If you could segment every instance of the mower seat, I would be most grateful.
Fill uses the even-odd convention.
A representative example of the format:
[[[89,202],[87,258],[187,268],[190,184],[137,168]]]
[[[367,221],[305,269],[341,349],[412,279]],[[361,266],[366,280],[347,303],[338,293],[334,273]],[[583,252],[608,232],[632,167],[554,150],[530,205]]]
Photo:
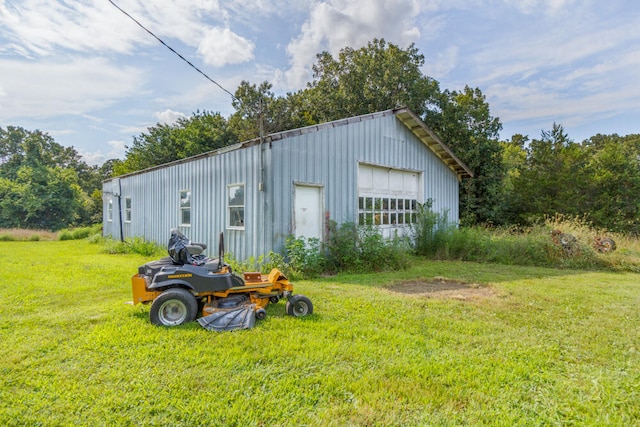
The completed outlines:
[[[198,255],[202,254],[207,247],[208,246],[204,243],[191,242],[189,239],[187,239],[181,231],[173,227],[170,231],[172,235],[176,235],[185,242],[184,246],[191,255]]]
[[[198,243],[188,242],[190,243],[184,245],[185,247],[191,255],[198,255],[203,253],[207,246],[203,243]]]

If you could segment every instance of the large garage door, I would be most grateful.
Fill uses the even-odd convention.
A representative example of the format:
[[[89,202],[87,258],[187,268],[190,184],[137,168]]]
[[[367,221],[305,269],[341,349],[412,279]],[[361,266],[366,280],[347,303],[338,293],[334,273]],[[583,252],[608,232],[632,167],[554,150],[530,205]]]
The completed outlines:
[[[406,228],[415,221],[417,206],[419,201],[420,177],[420,172],[403,170],[360,164],[358,177],[359,203],[358,220],[360,224],[370,224],[378,226],[387,231],[383,234],[388,235],[395,229]]]

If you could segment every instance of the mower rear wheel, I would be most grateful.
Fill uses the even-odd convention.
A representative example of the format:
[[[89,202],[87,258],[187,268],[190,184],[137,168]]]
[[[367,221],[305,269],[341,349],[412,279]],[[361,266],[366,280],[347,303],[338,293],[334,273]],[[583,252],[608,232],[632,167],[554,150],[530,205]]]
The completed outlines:
[[[160,294],[153,302],[150,309],[150,320],[152,324],[162,326],[175,326],[190,322],[194,320],[197,314],[198,304],[196,299],[188,290],[180,288],[171,288]]]
[[[303,295],[294,295],[287,301],[286,306],[286,310],[287,314],[296,317],[302,317],[313,313],[313,305],[310,299]]]

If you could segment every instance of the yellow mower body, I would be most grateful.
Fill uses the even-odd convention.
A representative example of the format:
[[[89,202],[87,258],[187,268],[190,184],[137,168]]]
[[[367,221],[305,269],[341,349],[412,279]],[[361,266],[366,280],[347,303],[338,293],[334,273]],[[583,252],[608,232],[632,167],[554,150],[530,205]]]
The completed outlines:
[[[303,295],[292,295],[293,286],[282,272],[274,267],[268,275],[257,272],[246,272],[242,277],[232,273],[231,267],[223,260],[223,238],[221,233],[220,244],[220,255],[218,259],[209,258],[199,254],[193,255],[191,251],[202,250],[203,244],[193,244],[174,228],[169,245],[169,257],[146,263],[138,268],[138,273],[132,277],[132,286],[133,304],[151,304],[150,319],[153,324],[167,326],[174,326],[193,321],[199,316],[198,322],[207,329],[228,330],[251,327],[256,318],[260,320],[266,317],[265,307],[270,303],[276,303],[283,298],[287,298],[286,310],[289,315],[300,317],[312,313],[313,307],[311,301]]]

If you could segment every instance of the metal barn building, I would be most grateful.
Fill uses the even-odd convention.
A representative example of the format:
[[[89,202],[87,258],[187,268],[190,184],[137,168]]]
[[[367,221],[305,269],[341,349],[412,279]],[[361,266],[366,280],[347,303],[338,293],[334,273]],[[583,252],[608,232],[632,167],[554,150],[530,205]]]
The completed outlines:
[[[171,228],[179,228],[190,240],[208,243],[210,256],[215,256],[219,232],[225,232],[226,250],[239,259],[266,254],[271,250],[282,253],[287,235],[324,239],[328,221],[376,224],[386,234],[406,231],[414,219],[417,204],[432,199],[434,211],[448,211],[449,219],[457,222],[459,215],[459,181],[473,174],[430,129],[409,109],[390,110],[278,133],[189,158],[111,179],[103,182],[103,234],[118,239],[138,236],[163,244],[167,243]]]

